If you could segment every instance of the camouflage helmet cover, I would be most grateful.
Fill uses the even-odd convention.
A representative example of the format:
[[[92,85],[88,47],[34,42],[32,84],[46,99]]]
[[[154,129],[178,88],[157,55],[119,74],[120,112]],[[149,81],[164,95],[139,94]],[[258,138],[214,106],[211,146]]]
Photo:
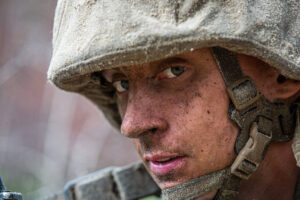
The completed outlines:
[[[247,1],[241,0],[212,1],[202,0],[154,0],[150,1],[138,0],[124,0],[120,1],[112,0],[58,0],[55,16],[53,35],[53,53],[48,73],[48,77],[54,84],[63,89],[81,93],[98,105],[113,125],[119,126],[120,120],[111,90],[100,85],[91,75],[94,72],[115,67],[135,65],[160,59],[187,51],[204,47],[220,46],[233,51],[256,57],[275,67],[282,74],[292,79],[300,80],[300,0],[279,1],[269,0],[260,1],[256,0]]]

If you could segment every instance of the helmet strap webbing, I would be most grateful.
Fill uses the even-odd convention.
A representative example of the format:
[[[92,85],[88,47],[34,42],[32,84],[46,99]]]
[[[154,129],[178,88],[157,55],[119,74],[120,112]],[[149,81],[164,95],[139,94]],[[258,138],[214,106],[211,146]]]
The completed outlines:
[[[219,170],[202,176],[198,178],[196,178],[182,184],[166,189],[162,190],[162,199],[165,200],[193,200],[197,199],[207,193],[214,190],[217,190],[222,187],[223,182],[227,179],[229,174],[230,174],[230,168],[224,168],[226,169]]]
[[[231,100],[229,112],[229,117],[239,128],[239,133],[236,140],[234,150],[238,154],[230,169],[230,176],[224,181],[222,186],[216,195],[215,200],[225,200],[233,199],[237,196],[241,180],[247,180],[253,172],[255,172],[264,157],[269,144],[273,141],[288,141],[293,138],[294,120],[294,109],[283,103],[274,103],[270,102],[261,94],[260,94],[253,81],[242,73],[236,54],[221,47],[213,47],[212,51],[226,86],[228,94]]]
[[[253,81],[242,73],[238,60],[235,53],[219,47],[213,47],[212,51],[225,83],[228,94],[231,100],[229,111],[229,118],[239,127],[239,133],[236,140],[234,148],[237,156],[232,165],[228,168],[205,175],[168,189],[162,191],[162,196],[164,200],[180,200],[184,199],[189,200],[194,200],[207,193],[214,190],[218,190],[214,200],[232,200],[237,196],[241,180],[247,180],[256,170],[263,159],[269,145],[273,141],[288,141],[293,138],[295,117],[296,103],[290,107],[286,104],[269,102],[257,89]]]

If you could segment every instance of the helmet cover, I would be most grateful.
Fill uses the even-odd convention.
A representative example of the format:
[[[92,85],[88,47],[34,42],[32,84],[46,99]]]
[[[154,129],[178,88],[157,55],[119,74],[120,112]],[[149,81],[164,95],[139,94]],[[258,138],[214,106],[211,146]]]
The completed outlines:
[[[299,0],[282,1],[278,0],[251,0],[246,1],[242,0],[213,1],[203,0],[154,0],[150,1],[138,0],[58,0],[55,16],[53,34],[53,53],[48,73],[48,79],[62,89],[83,94],[101,108],[111,123],[117,127],[120,125],[120,118],[111,89],[102,86],[90,75],[94,72],[115,67],[138,65],[175,55],[190,50],[206,47],[219,46],[240,53],[256,57],[274,67],[283,75],[292,79],[300,80],[300,4]]]

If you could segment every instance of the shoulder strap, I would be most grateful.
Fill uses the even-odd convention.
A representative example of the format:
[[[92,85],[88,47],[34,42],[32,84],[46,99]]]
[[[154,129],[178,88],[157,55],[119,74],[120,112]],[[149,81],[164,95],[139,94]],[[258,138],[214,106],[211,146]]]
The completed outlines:
[[[141,162],[125,167],[119,168],[110,167],[72,181],[68,183],[65,187],[64,192],[66,200],[94,200],[98,199],[121,200],[134,200],[156,194],[160,194],[160,189],[153,180],[146,170],[144,166]]]

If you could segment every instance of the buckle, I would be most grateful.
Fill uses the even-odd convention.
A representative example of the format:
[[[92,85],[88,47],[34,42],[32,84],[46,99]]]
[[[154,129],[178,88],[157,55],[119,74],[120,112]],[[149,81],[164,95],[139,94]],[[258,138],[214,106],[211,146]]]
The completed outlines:
[[[238,110],[242,110],[246,108],[255,102],[260,98],[260,94],[256,88],[255,84],[254,83],[249,77],[246,76],[241,79],[240,79],[228,87],[227,88],[228,93],[233,103]]]
[[[242,179],[248,179],[251,175],[258,167],[260,163],[263,159],[263,156],[265,149],[271,141],[272,137],[272,134],[268,136],[258,131],[258,125],[255,121],[253,123],[250,130],[250,136],[246,144],[240,152],[237,157],[233,163],[231,167],[231,173],[241,178]]]

